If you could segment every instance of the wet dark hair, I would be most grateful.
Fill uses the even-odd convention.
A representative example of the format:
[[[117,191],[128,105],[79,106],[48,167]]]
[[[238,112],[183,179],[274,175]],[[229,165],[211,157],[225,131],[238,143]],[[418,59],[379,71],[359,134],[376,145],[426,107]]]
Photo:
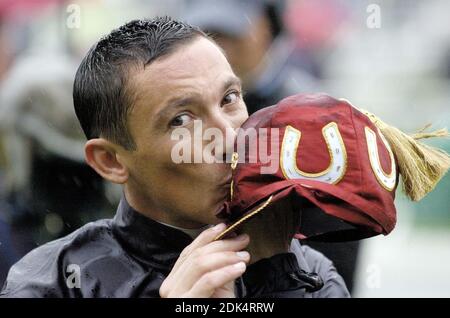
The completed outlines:
[[[199,36],[209,38],[204,32],[188,24],[174,20],[169,17],[160,17],[150,20],[133,20],[120,27],[98,41],[88,52],[82,61],[76,73],[73,89],[73,98],[75,111],[85,135],[89,139],[101,137],[112,141],[130,150],[134,150],[136,146],[130,134],[127,123],[127,118],[133,103],[132,93],[128,84],[129,73],[135,67],[143,67],[157,59],[173,52],[178,46],[185,44]]]

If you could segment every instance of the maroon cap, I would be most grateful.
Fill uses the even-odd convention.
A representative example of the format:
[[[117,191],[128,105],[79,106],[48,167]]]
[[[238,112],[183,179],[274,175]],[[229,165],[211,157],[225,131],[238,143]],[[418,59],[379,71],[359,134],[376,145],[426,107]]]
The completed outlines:
[[[367,116],[344,100],[339,100],[324,94],[298,94],[284,99],[276,105],[261,110],[249,117],[238,134],[236,145],[237,152],[233,156],[233,176],[229,201],[225,203],[218,216],[227,220],[229,227],[217,237],[222,238],[238,226],[277,201],[292,197],[297,198],[296,208],[302,211],[301,226],[296,238],[330,241],[354,240],[391,232],[396,224],[395,192],[398,182],[398,175],[393,154],[387,142],[378,129]],[[260,153],[264,147],[276,158],[276,166],[271,173],[262,173],[262,168],[270,166]],[[244,136],[249,127],[256,128],[256,140]],[[256,142],[258,151],[253,152],[248,149]],[[244,139],[244,147],[238,145]],[[278,137],[279,143],[273,143]]]

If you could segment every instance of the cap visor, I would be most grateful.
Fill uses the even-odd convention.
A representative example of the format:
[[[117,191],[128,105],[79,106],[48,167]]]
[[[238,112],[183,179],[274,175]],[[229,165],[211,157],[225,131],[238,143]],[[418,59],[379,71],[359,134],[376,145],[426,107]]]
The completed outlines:
[[[368,202],[362,198],[352,193],[345,191],[337,186],[317,181],[296,179],[280,181],[275,191],[269,193],[270,196],[266,199],[255,207],[244,213],[242,217],[235,221],[225,230],[214,239],[216,240],[221,239],[255,216],[270,204],[279,200],[288,195],[291,191],[295,191],[297,196],[301,197],[306,199],[330,216],[354,226],[354,237],[352,238],[350,234],[346,235],[346,239],[340,239],[336,241],[343,241],[360,239],[376,235],[381,233],[386,234],[392,230],[394,226],[387,226],[393,222],[385,214],[374,207]],[[325,194],[338,201],[327,199],[323,201],[315,194],[316,191]],[[348,230],[348,227],[340,226],[335,230],[343,229]],[[256,202],[248,206],[254,206],[259,200],[255,200]],[[367,224],[372,224],[370,229]],[[319,236],[325,233],[318,233]],[[274,189],[273,184],[270,187]],[[328,238],[327,241],[332,241]]]
[[[270,196],[270,197],[254,208],[254,209],[247,213],[241,218],[235,222],[230,225],[230,226],[217,236],[216,236],[214,240],[219,240],[223,238],[228,234],[234,231],[238,226],[247,221],[256,215],[269,205],[272,201],[273,195]]]

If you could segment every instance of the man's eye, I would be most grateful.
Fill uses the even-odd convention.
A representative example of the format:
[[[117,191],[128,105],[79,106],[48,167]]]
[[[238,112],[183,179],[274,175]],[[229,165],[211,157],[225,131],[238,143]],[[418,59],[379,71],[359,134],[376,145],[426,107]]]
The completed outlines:
[[[222,103],[221,107],[222,106],[229,104],[232,104],[236,102],[239,98],[240,97],[240,93],[236,91],[233,91],[224,96],[223,101],[222,99]]]
[[[192,119],[192,118],[190,115],[186,114],[182,114],[175,117],[175,118],[171,120],[170,125],[174,127],[183,126],[189,123]]]

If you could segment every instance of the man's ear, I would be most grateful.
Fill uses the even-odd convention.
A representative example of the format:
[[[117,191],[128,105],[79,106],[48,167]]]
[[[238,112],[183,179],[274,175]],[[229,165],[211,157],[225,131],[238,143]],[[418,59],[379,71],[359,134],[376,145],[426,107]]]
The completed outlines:
[[[117,184],[124,184],[128,179],[129,175],[127,167],[118,159],[118,153],[117,155],[118,146],[113,144],[109,141],[102,138],[89,139],[85,145],[85,155],[87,163],[100,175],[107,180]]]

